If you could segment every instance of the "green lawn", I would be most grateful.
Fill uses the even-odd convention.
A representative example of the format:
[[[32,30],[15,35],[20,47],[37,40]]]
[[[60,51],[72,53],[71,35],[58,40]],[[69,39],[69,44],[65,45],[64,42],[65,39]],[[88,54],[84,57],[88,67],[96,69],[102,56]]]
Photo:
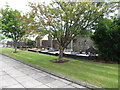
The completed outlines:
[[[80,80],[103,88],[118,88],[118,64],[110,64],[100,63],[88,61],[80,60],[71,59],[65,58],[71,61],[68,62],[66,63],[53,63],[48,60],[52,60],[57,58],[58,57],[44,54],[42,54],[26,51],[19,50],[18,49],[19,53],[13,53],[12,54],[13,50],[12,48],[0,48],[2,49],[2,53],[3,53],[12,57],[18,58],[19,59],[30,63],[47,69],[51,71],[56,72],[63,75],[68,76],[72,78]]]

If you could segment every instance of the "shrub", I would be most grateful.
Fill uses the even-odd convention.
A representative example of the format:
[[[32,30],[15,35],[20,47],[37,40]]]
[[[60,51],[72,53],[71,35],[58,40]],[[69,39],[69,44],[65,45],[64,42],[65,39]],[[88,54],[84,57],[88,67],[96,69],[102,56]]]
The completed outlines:
[[[104,57],[106,61],[120,61],[120,54],[119,56],[120,52],[120,19],[118,19],[120,18],[111,20],[109,19],[104,18],[100,20],[99,21],[98,23],[95,27],[96,30],[93,36],[92,37],[93,41],[95,42],[96,46],[98,49],[100,55]]]
[[[30,47],[35,47],[35,41],[29,40],[27,42],[27,46]]]

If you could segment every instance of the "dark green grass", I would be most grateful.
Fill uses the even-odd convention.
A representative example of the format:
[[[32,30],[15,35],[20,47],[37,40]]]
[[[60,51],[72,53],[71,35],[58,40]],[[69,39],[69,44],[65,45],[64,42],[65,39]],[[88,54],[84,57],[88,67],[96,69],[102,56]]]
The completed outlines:
[[[108,64],[95,62],[89,61],[79,60],[64,58],[71,61],[67,62],[68,63],[53,63],[48,60],[58,59],[57,58],[59,57],[44,54],[36,53],[27,51],[17,50],[20,52],[16,53],[12,53],[13,51],[13,49],[11,48],[0,48],[2,49],[2,53],[3,53],[12,57],[18,58],[19,59],[30,63],[41,67],[44,68],[45,68],[51,71],[56,72],[63,75],[68,76],[72,78],[86,82],[103,88],[118,88],[118,64]]]

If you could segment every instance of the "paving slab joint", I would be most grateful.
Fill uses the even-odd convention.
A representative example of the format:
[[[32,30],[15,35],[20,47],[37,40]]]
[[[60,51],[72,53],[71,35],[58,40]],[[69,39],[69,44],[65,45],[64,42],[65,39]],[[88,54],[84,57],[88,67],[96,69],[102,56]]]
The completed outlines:
[[[85,87],[89,89],[94,90],[98,89],[101,90],[106,90],[103,88],[99,87],[86,83],[79,80],[74,79],[60,74],[53,72],[44,68],[34,65],[24,61],[20,60],[16,58],[14,58],[5,54],[1,53],[0,54],[1,54],[10,58],[12,58],[12,59],[20,62],[27,65],[39,70],[43,71],[52,75],[60,78],[71,82]]]

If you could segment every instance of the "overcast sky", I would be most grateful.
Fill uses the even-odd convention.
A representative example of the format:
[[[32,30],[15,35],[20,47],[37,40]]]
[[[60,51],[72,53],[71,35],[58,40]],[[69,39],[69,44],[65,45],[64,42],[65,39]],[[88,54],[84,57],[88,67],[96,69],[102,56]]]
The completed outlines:
[[[0,8],[4,8],[4,7],[6,4],[7,2],[8,4],[11,8],[19,10],[23,12],[24,13],[31,11],[30,10],[28,6],[27,7],[28,2],[38,2],[36,3],[40,2],[38,3],[42,2],[40,3],[45,2],[47,4],[48,4],[53,0],[0,0]]]
[[[29,3],[27,2],[45,2],[46,4],[50,3],[51,0],[0,0],[0,8],[4,8],[4,7],[6,4],[7,2],[8,4],[11,8],[19,10],[25,13],[26,12],[28,12],[30,10],[29,7],[25,6]]]
[[[0,8],[4,8],[7,2],[8,4],[11,8],[19,10],[23,12],[24,13],[26,13],[30,11],[29,7],[25,5],[29,4],[27,3],[30,2],[38,2],[36,3],[41,2],[41,3],[44,2],[47,4],[51,2],[51,0],[0,0]],[[34,40],[36,38],[31,37],[30,39]],[[44,39],[47,39],[47,37],[44,37]]]
[[[42,2],[40,3],[45,2],[47,4],[48,4],[53,0],[0,0],[0,8],[4,8],[4,7],[6,4],[7,2],[8,4],[11,8],[19,10],[23,12],[24,13],[26,13],[30,11],[29,7],[25,5],[29,4],[27,3],[30,2],[37,2],[35,3]],[[118,13],[118,11],[115,12]],[[110,14],[113,15],[113,14],[114,13]]]

